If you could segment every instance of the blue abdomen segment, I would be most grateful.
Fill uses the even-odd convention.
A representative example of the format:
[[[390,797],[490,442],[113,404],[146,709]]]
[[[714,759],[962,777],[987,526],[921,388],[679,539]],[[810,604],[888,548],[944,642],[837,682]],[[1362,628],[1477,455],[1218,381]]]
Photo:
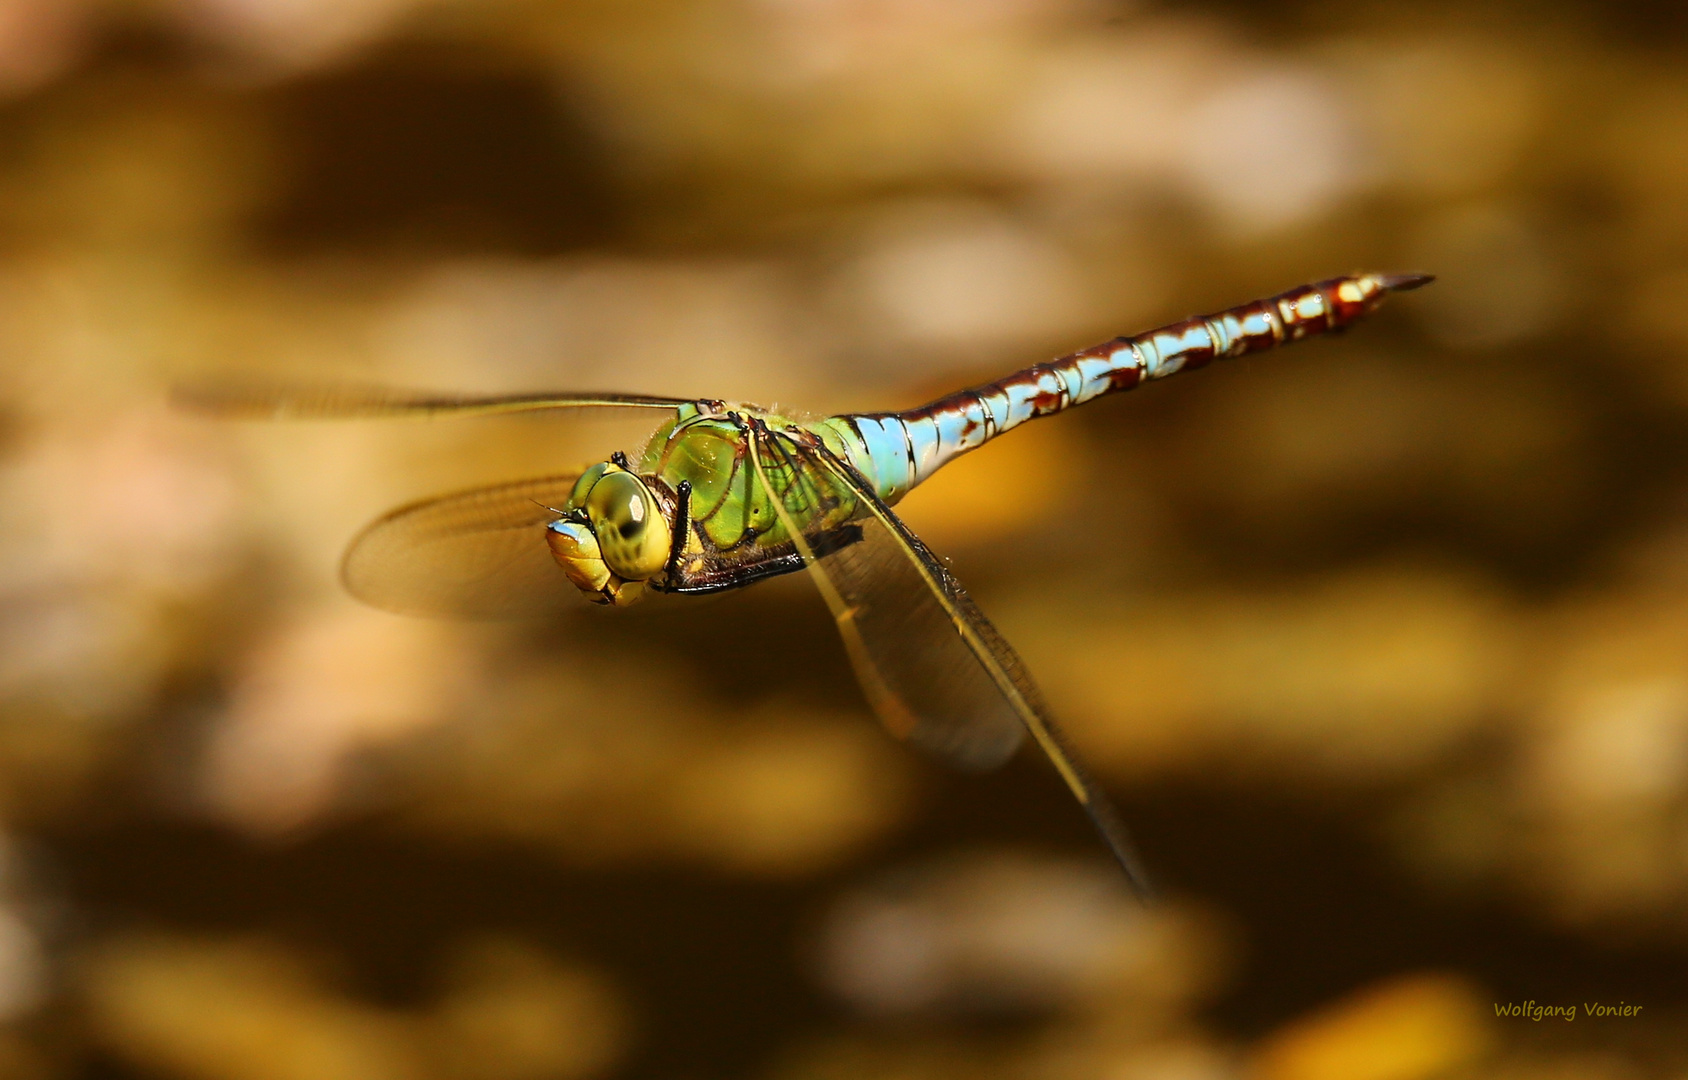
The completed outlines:
[[[887,503],[894,503],[919,481],[913,466],[915,452],[907,426],[893,414],[865,416],[837,416],[811,426],[831,451],[854,467]]]

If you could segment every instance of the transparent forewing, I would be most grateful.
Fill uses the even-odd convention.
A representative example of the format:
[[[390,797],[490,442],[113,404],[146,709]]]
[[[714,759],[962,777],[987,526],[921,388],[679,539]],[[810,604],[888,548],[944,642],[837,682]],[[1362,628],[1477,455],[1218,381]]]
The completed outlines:
[[[958,767],[973,770],[993,769],[1013,754],[1025,732],[1011,704],[998,691],[956,629],[942,598],[927,585],[920,562],[910,558],[895,534],[871,516],[861,520],[861,539],[818,555],[813,536],[798,544],[833,612],[851,660],[870,704],[893,734]],[[769,495],[788,534],[812,533],[815,507],[857,503],[860,497],[809,448],[780,433],[770,433],[758,441],[758,475],[785,489],[784,500]]]
[[[969,768],[989,768],[1013,754],[1025,730],[1032,733],[1090,817],[1138,892],[1147,894],[1146,881],[1116,810],[1079,764],[1018,657],[939,560],[906,527],[854,469],[816,442],[768,431],[757,439],[756,465],[765,485],[771,467],[800,478],[783,502],[768,491],[785,528],[792,533],[833,613],[866,694],[889,728],[945,760]],[[806,499],[822,500],[843,497],[858,507],[861,541],[821,555],[796,527]]]
[[[231,418],[294,419],[391,416],[486,415],[577,408],[673,408],[686,403],[686,399],[615,393],[567,392],[482,396],[458,395],[353,384],[315,385],[254,385],[210,382],[182,384],[173,391],[173,400],[181,407]]]
[[[350,543],[342,564],[342,578],[347,589],[360,600],[380,608],[401,613],[476,618],[509,618],[549,614],[581,604],[580,593],[566,578],[551,553],[544,533],[570,495],[576,474],[519,481],[434,498],[397,509],[372,522]]]

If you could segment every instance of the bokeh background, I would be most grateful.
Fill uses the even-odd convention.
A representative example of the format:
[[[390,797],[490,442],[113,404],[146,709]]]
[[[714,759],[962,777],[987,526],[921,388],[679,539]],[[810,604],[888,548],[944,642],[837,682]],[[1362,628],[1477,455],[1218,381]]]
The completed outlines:
[[[1688,1077],[1688,23],[1679,4],[1074,0],[2,0],[0,38],[0,1075],[28,1080],[591,1080],[595,1078],[1277,1080]],[[236,425],[170,411],[167,386],[188,378],[353,379],[467,391],[594,387],[748,400],[817,412],[902,407],[1096,341],[1354,269],[1434,271],[1440,279],[1344,337],[1220,366],[1025,428],[953,466],[903,506],[1020,650],[1135,829],[1166,900],[1136,908],[1055,775],[1030,752],[990,777],[947,775],[886,738],[867,714],[821,602],[795,577],[720,599],[501,626],[413,621],[358,607],[336,587],[338,552],[363,521],[410,497],[559,470],[641,445],[646,421],[596,417]],[[1495,1015],[1522,1002],[1579,1009],[1575,1021]],[[1643,1011],[1599,1020],[1580,1011],[1596,1001]]]

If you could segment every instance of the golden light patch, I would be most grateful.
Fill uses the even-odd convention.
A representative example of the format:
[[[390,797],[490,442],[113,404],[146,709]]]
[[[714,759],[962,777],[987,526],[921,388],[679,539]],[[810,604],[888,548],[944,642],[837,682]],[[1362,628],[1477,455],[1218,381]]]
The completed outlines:
[[[1491,1042],[1481,1022],[1488,1004],[1463,977],[1438,974],[1417,974],[1394,979],[1361,991],[1291,1023],[1266,1039],[1256,1056],[1250,1080],[1428,1080],[1478,1060]]]

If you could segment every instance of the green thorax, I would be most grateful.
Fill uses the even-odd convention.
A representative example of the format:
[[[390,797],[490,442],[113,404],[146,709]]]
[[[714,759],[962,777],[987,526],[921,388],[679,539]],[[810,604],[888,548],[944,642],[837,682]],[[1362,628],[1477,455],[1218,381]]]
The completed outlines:
[[[639,473],[656,476],[674,490],[682,480],[691,482],[690,516],[703,537],[719,551],[728,551],[749,543],[765,548],[790,541],[758,478],[742,420],[687,404],[653,434],[638,465]],[[855,502],[820,466],[767,453],[760,468],[794,520],[805,533],[823,531],[848,521],[856,512]],[[736,416],[757,418],[775,432],[800,428],[819,434],[833,453],[848,457],[848,447],[828,423],[804,424],[771,414],[737,409]]]

